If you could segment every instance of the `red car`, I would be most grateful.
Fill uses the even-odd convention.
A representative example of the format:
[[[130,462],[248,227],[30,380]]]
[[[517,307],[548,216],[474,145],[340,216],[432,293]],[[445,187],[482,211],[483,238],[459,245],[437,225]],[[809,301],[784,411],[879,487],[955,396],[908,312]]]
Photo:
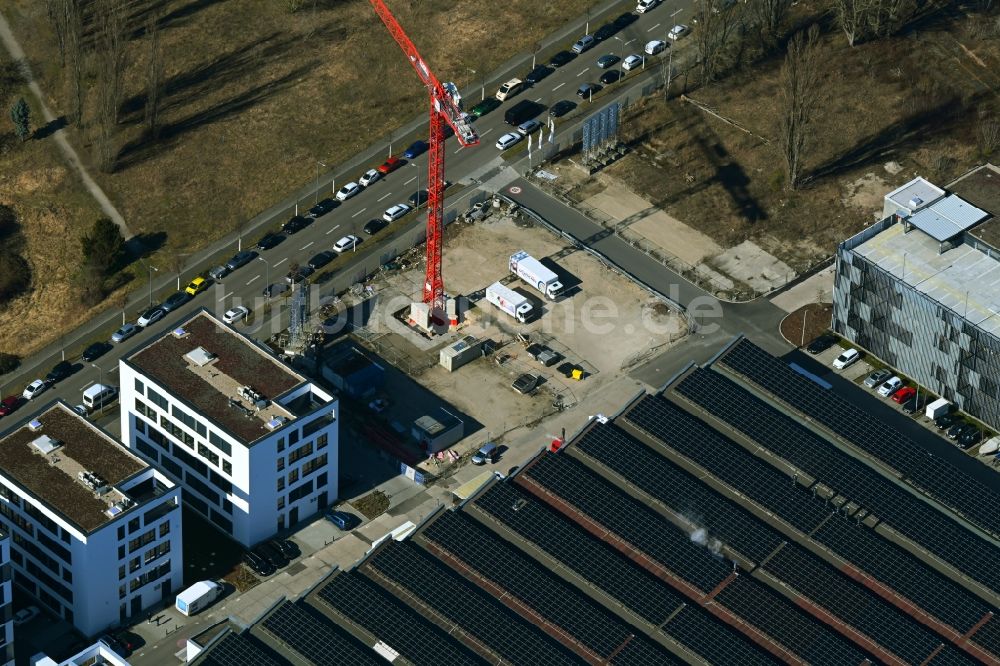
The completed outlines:
[[[378,172],[384,175],[396,170],[403,165],[403,161],[399,158],[391,155],[384,163],[377,168]]]
[[[903,404],[916,394],[916,389],[913,387],[902,387],[891,396],[891,399],[898,404]]]
[[[8,415],[14,412],[21,404],[21,396],[12,395],[5,398],[0,402],[0,417]]]

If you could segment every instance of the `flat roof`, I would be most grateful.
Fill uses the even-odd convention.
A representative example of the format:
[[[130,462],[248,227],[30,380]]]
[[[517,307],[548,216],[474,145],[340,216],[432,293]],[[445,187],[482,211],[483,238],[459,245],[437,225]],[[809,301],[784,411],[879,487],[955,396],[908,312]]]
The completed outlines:
[[[972,324],[1000,337],[1000,263],[985,253],[965,244],[939,253],[940,245],[935,239],[918,231],[904,232],[903,225],[896,223],[857,247],[853,251],[935,301],[963,316]]]
[[[912,211],[932,203],[946,194],[944,190],[923,178],[919,176],[886,195],[885,198],[898,208]]]
[[[984,164],[969,172],[952,183],[947,188],[975,206],[988,212],[995,217],[1000,215],[1000,168],[992,164]]]
[[[307,381],[252,340],[224,324],[205,310],[201,310],[169,332],[125,359],[129,363],[206,417],[246,444],[250,443],[270,433],[269,422],[295,419],[294,414],[273,400]],[[255,396],[242,390],[246,386],[266,401],[266,406],[258,408],[255,404]]]
[[[109,522],[121,511],[108,514],[126,496],[115,489],[99,494],[88,487],[79,476],[85,472],[95,475],[112,488],[149,467],[144,462],[87,420],[74,412],[65,403],[57,402],[0,440],[0,473],[24,489],[84,532],[89,532]],[[34,423],[40,424],[36,430],[31,427]],[[50,449],[50,453],[42,453],[43,448]],[[36,446],[36,442],[49,446]]]
[[[951,194],[920,210],[907,218],[907,222],[940,242],[954,237],[989,217],[988,213],[970,204],[957,195]]]

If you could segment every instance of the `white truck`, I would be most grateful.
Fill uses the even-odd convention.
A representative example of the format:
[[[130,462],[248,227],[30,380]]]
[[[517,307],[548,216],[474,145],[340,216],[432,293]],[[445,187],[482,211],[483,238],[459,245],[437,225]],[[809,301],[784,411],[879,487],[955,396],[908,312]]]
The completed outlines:
[[[562,291],[563,286],[554,272],[547,268],[540,262],[532,257],[525,251],[519,251],[511,256],[509,262],[509,270],[515,275],[551,300],[555,300]]]
[[[526,323],[532,318],[533,308],[528,298],[506,287],[499,282],[495,282],[487,288],[485,293],[487,301],[522,323]]]
[[[936,419],[948,413],[952,410],[952,405],[946,398],[939,398],[926,406],[925,415],[928,419]]]
[[[187,616],[193,615],[207,607],[219,597],[223,591],[222,586],[212,581],[199,581],[176,596],[175,605],[178,611]]]

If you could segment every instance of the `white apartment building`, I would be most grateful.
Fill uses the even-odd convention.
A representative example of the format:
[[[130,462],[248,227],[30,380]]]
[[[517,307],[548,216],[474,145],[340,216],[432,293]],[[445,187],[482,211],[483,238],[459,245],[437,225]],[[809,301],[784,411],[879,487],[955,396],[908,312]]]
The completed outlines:
[[[181,538],[180,487],[59,400],[0,437],[0,526],[10,537],[10,555],[15,583],[60,617],[88,636],[142,615],[145,609],[174,595],[181,588],[183,569]]]
[[[120,361],[122,441],[184,486],[184,502],[243,545],[250,546],[328,507],[338,496],[338,444],[337,399],[278,360],[271,352],[202,309],[168,332]]]
[[[10,561],[10,538],[8,533],[0,531],[0,666],[14,666],[14,639],[13,626],[12,587]]]

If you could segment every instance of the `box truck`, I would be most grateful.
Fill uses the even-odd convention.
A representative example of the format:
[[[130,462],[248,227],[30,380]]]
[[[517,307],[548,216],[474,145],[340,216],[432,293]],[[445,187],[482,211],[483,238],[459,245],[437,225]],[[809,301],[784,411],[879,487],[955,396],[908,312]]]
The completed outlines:
[[[486,300],[524,324],[531,319],[533,308],[528,298],[506,287],[499,282],[495,282],[486,289]]]
[[[939,398],[926,406],[925,413],[926,417],[933,420],[950,412],[952,408],[952,404],[947,399]]]
[[[175,605],[178,611],[187,616],[193,615],[207,607],[219,597],[223,590],[222,586],[212,581],[199,581],[176,596]]]
[[[562,291],[563,287],[556,274],[524,251],[520,251],[510,256],[509,267],[511,272],[550,299],[554,300]]]

